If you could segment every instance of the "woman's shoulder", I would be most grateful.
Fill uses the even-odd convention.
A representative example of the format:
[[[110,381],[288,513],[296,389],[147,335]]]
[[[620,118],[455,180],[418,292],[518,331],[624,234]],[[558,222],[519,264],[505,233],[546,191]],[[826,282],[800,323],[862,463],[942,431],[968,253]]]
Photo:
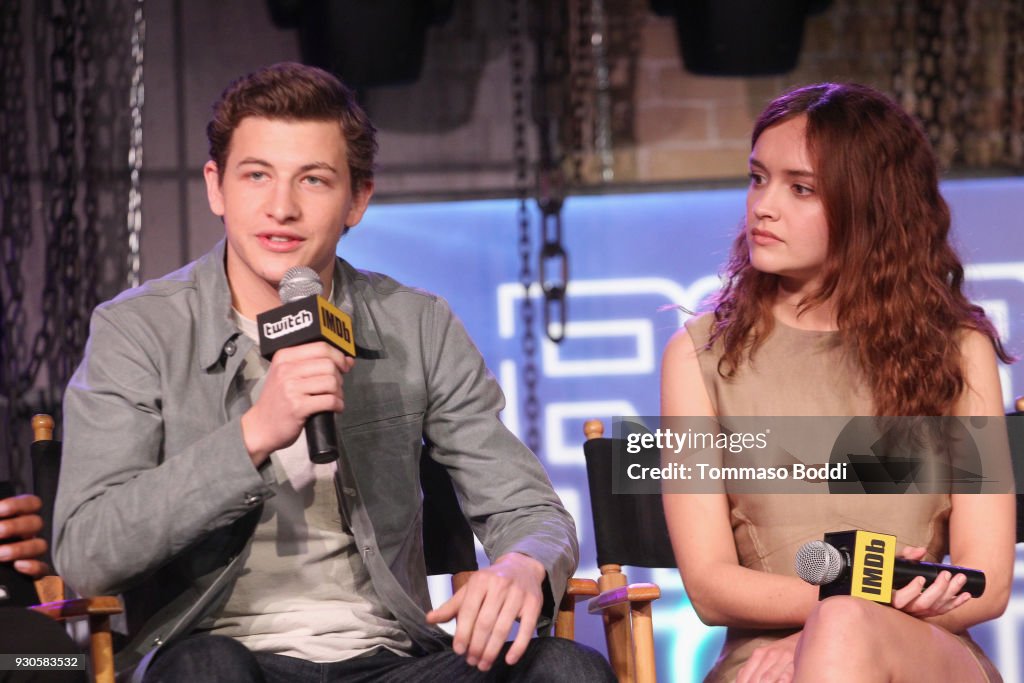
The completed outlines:
[[[965,384],[964,390],[954,409],[956,414],[965,415],[1002,415],[1005,409],[1002,404],[1002,392],[998,370],[998,359],[992,339],[982,331],[971,328],[963,328],[960,333],[958,340]]]
[[[685,332],[693,342],[693,346],[698,349],[706,347],[711,336],[712,327],[714,322],[714,314],[711,312],[703,312],[695,315],[684,322],[684,328],[677,332],[675,336],[680,336],[684,329]]]

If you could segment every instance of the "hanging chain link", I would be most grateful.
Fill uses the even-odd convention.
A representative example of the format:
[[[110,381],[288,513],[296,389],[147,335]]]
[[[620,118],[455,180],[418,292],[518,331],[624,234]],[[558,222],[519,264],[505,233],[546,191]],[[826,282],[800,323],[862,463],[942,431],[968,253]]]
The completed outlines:
[[[893,24],[891,33],[892,59],[890,74],[891,87],[894,98],[902,107],[908,110],[913,110],[912,89],[908,81],[905,69],[910,62],[908,57],[909,45],[909,31],[907,21],[907,0],[894,0],[893,5]]]
[[[900,104],[919,118],[942,165],[987,165],[991,163],[991,134],[987,109],[987,65],[991,63],[980,46],[979,10],[974,0],[950,0],[946,2],[931,0],[903,0],[895,4],[892,34],[893,62],[890,74],[893,91]],[[1012,21],[1012,5],[1020,0],[1012,0],[1006,6],[1007,32]],[[1018,50],[1017,41],[1008,33],[1008,51]],[[1006,107],[1016,106],[1009,99]],[[1008,117],[1004,112],[1004,125]]]
[[[106,297],[123,287],[124,211],[119,208],[116,221],[103,226],[103,212],[123,203],[128,173],[120,174],[125,154],[113,164],[111,153],[126,147],[127,135],[122,112],[128,86],[119,63],[126,61],[128,32],[123,0],[47,0],[36,3],[0,3],[0,215],[0,250],[4,267],[0,283],[0,394],[7,402],[7,426],[0,431],[9,437],[0,457],[10,459],[12,473],[23,473],[22,427],[31,412],[46,411],[59,417],[61,395],[83,352],[88,332],[88,317],[106,285]],[[102,242],[101,232],[118,232],[117,244]],[[31,81],[24,63],[33,58]],[[31,248],[34,234],[40,243],[37,254]],[[34,126],[27,125],[30,106],[34,115]],[[118,268],[108,267],[116,251]],[[35,132],[35,143],[30,148],[29,130]],[[113,78],[107,62],[115,63]],[[29,181],[38,172],[38,183]],[[32,268],[32,279],[24,274]]]
[[[537,387],[539,375],[536,363],[537,349],[537,339],[535,333],[535,309],[530,290],[533,283],[532,263],[531,228],[527,204],[528,194],[528,174],[529,158],[526,135],[527,120],[526,101],[527,94],[525,57],[526,37],[526,0],[508,0],[509,24],[509,43],[513,104],[513,134],[515,173],[515,186],[517,199],[518,251],[520,262],[519,280],[524,289],[521,309],[522,379],[524,390],[523,411],[525,419],[524,441],[532,451],[539,454],[541,441],[539,428],[540,408]]]
[[[565,336],[567,313],[566,296],[569,276],[567,252],[563,244],[562,211],[566,194],[566,180],[563,165],[566,157],[561,138],[565,131],[566,112],[571,109],[571,103],[567,102],[567,84],[571,77],[566,41],[568,22],[567,1],[541,3],[541,13],[533,26],[537,59],[533,115],[539,135],[539,156],[537,176],[537,201],[541,214],[542,243],[539,255],[539,278],[544,296],[543,318],[546,336],[553,342],[561,342]]]
[[[56,133],[56,139],[51,158],[49,220],[46,258],[48,275],[44,293],[44,336],[56,347],[57,353],[49,354],[48,363],[50,385],[63,385],[70,377],[75,362],[73,325],[78,314],[73,297],[68,296],[80,283],[78,251],[79,222],[76,210],[79,176],[76,155],[79,133],[76,117],[77,112],[75,34],[75,21],[78,3],[74,0],[63,0],[51,18],[54,41],[50,62],[51,114]]]
[[[950,34],[949,41],[952,49],[949,51],[952,64],[952,85],[945,90],[944,97],[948,105],[949,115],[947,129],[951,132],[952,142],[951,162],[967,162],[968,135],[969,131],[968,121],[973,102],[969,96],[971,92],[971,75],[975,70],[971,67],[974,56],[969,49],[969,23],[968,0],[955,0],[945,6],[950,17],[946,22]]]
[[[78,245],[80,269],[79,280],[70,291],[74,294],[75,305],[71,325],[71,348],[77,350],[84,349],[88,331],[87,319],[89,314],[98,303],[98,288],[90,284],[99,282],[98,262],[99,252],[98,225],[100,184],[97,177],[97,153],[94,134],[96,126],[96,105],[97,75],[94,68],[94,54],[92,35],[101,32],[91,19],[92,14],[87,8],[87,1],[80,0],[76,23],[78,46],[77,50],[82,82],[81,113],[83,134],[81,138],[83,195],[82,207],[84,222]]]
[[[137,287],[140,283],[141,260],[140,255],[140,244],[142,224],[141,172],[143,159],[142,130],[142,112],[144,104],[144,90],[143,73],[145,34],[145,26],[143,0],[137,0],[134,16],[131,40],[131,52],[134,65],[131,82],[129,102],[131,113],[131,139],[128,159],[130,170],[130,184],[127,215],[128,235],[128,286]]]
[[[3,265],[0,289],[0,399],[6,399],[6,418],[10,424],[22,414],[21,401],[32,380],[22,370],[28,355],[26,340],[25,280],[21,272],[26,252],[31,243],[31,209],[27,144],[27,115],[20,2],[0,3],[0,255]],[[0,428],[5,440],[0,446],[15,462],[22,451],[13,429]]]
[[[938,150],[942,150],[942,98],[944,87],[941,74],[942,40],[941,29],[941,5],[927,1],[916,3],[914,10],[916,21],[914,41],[917,60],[917,66],[913,84],[915,99],[916,111],[933,146]]]
[[[590,5],[593,0],[569,0],[569,15],[575,20],[570,22],[571,33],[569,37],[570,88],[569,156],[571,168],[571,182],[576,185],[582,185],[584,181],[583,169],[586,151],[586,137],[585,124],[587,119],[588,99],[592,77],[594,72],[591,47],[591,18]]]
[[[596,95],[594,133],[594,145],[600,169],[601,182],[610,182],[614,180],[612,101],[611,57],[612,39],[605,0],[591,0],[592,33],[590,42],[593,56]]]
[[[1004,102],[1002,115],[1003,131],[1003,156],[1010,166],[1019,169],[1024,168],[1024,50],[1021,45],[1024,40],[1024,7],[1019,0],[1006,0],[1004,4],[1004,25],[1006,30],[1004,72]]]

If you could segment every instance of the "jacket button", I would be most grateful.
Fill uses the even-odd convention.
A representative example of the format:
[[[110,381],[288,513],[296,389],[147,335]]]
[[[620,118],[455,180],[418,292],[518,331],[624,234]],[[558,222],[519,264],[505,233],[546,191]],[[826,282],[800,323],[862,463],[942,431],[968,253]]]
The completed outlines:
[[[260,502],[260,498],[257,495],[249,493],[251,494],[246,494],[244,501],[246,505],[251,506],[255,505]]]
[[[237,344],[233,339],[226,342],[223,348],[224,353],[229,357],[234,355],[237,350]]]

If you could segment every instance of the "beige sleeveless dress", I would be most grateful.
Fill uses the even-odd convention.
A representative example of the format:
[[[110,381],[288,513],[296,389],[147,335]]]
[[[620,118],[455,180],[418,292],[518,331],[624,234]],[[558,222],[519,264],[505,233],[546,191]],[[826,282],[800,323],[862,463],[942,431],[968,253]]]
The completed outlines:
[[[949,494],[909,494],[903,495],[729,494],[731,524],[740,562],[745,567],[771,573],[795,576],[794,558],[799,547],[810,540],[821,539],[823,532],[861,529],[896,535],[898,548],[907,545],[927,547],[926,561],[939,562],[948,553],[948,520],[951,507]],[[795,329],[778,323],[750,362],[745,363],[730,380],[716,372],[721,349],[703,350],[709,338],[712,315],[704,314],[685,323],[697,350],[704,382],[718,416],[845,416],[874,415],[871,398],[853,363],[840,348],[836,334]],[[792,634],[793,630],[766,631],[729,628],[720,657],[705,681],[718,682],[734,681],[741,666],[756,648]],[[960,637],[991,683],[1003,680],[980,648],[964,633]]]

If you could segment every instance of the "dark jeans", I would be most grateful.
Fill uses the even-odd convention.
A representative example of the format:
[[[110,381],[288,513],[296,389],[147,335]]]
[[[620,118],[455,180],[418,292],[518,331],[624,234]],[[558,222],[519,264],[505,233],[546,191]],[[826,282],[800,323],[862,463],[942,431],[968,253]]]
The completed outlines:
[[[593,649],[562,638],[534,638],[518,663],[510,668],[504,661],[505,652],[512,643],[507,643],[490,671],[485,673],[467,665],[463,659],[450,650],[418,657],[405,657],[383,650],[375,654],[332,663],[316,663],[281,655],[251,652],[237,641],[224,636],[196,635],[170,645],[155,658],[145,677],[145,683],[213,683],[328,683],[334,681],[349,683],[369,682],[408,683],[433,681],[456,682],[489,682],[508,681],[520,683],[559,682],[615,682],[614,674],[605,659]]]

